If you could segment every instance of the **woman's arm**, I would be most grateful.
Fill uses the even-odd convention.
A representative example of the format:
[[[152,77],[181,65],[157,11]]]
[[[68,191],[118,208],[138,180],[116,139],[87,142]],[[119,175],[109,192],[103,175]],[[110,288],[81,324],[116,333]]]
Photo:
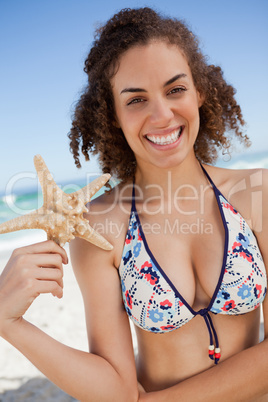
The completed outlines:
[[[268,383],[267,379],[268,367],[268,341],[266,332],[266,338],[263,342],[236,355],[222,362],[218,365],[206,371],[165,390],[156,392],[141,394],[139,401],[144,402],[170,402],[174,401],[191,402],[209,402],[222,401],[235,402],[240,401],[247,402],[254,401],[268,393]]]
[[[165,402],[179,401],[188,402],[206,402],[225,401],[234,402],[241,401],[245,402],[254,401],[268,393],[268,296],[263,303],[265,337],[264,341],[257,345],[245,350],[202,373],[188,379],[174,386],[164,390],[156,392],[140,394],[140,401]],[[254,197],[251,199],[252,219],[253,228],[256,228],[255,234],[267,269],[268,263],[268,170],[262,171],[263,176],[263,185],[260,191],[260,197]]]
[[[81,401],[113,401],[115,402],[120,401],[124,402],[127,400],[136,402],[138,397],[136,396],[137,390],[127,389],[128,384],[125,384],[124,379],[116,371],[110,362],[99,356],[71,348],[55,340],[33,325],[22,319],[19,325],[10,326],[10,330],[5,339],[22,353],[48,378],[67,393]]]
[[[129,325],[119,303],[118,286],[118,279],[115,268],[107,263],[108,253],[100,250],[99,254],[104,257],[99,257],[103,264],[105,275],[109,288],[106,292],[108,303],[101,304],[103,293],[98,296],[99,306],[96,306],[96,315],[99,308],[107,312],[108,306],[110,311],[110,318],[106,313],[106,334],[100,335],[106,345],[115,351],[107,359],[96,354],[79,351],[64,345],[49,336],[22,318],[26,310],[40,293],[52,293],[60,298],[62,294],[62,261],[67,263],[67,257],[65,251],[53,242],[49,241],[16,250],[2,273],[0,281],[0,335],[20,351],[42,372],[53,382],[69,394],[82,401],[137,401],[138,395],[136,377],[132,375],[130,362],[134,361],[133,352],[125,355],[130,360],[121,367],[121,362],[125,360],[119,357],[124,355],[124,345],[130,350],[131,344]],[[95,250],[88,253],[80,253],[80,257],[84,256],[90,261],[97,262],[92,256]],[[114,325],[119,327],[116,333],[117,339],[112,336]],[[90,278],[81,273],[80,277],[85,282]],[[89,294],[91,288],[100,286],[92,282],[88,289]],[[92,265],[86,263],[87,269]],[[85,250],[89,244],[85,242]],[[119,328],[123,328],[122,334]],[[109,325],[111,330],[107,330]]]
[[[115,268],[113,252],[108,253],[91,245],[89,247],[87,242],[78,238],[71,242],[70,247],[74,272],[82,293],[85,309],[88,336],[90,352],[107,362],[120,379],[119,388],[113,389],[112,384],[107,384],[106,379],[106,373],[99,370],[98,374],[99,382],[96,388],[96,401],[102,401],[101,395],[104,390],[110,394],[108,401],[138,401],[138,388],[135,361],[129,320],[124,308],[122,300],[121,285],[117,268]],[[112,400],[112,395],[116,396]]]

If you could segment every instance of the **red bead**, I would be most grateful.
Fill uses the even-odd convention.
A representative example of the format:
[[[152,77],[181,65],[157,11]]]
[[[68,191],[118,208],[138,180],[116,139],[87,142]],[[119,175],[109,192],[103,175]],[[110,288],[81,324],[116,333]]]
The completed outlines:
[[[209,350],[209,355],[214,355],[214,350]]]
[[[220,359],[221,355],[220,353],[215,353],[215,359]]]

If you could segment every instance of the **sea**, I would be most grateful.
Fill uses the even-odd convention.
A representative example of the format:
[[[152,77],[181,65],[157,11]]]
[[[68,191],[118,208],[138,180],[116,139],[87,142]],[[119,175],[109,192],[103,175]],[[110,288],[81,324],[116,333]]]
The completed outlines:
[[[16,186],[8,186],[0,192],[0,224],[14,218],[31,212],[41,207],[43,203],[43,199],[40,185],[37,184],[33,187],[25,187],[16,188]],[[42,230],[34,229],[30,229],[4,234],[0,234],[0,258],[5,256],[11,253],[13,249],[35,243],[41,241],[46,240],[46,233]],[[268,150],[262,152],[248,153],[240,154],[231,158],[227,155],[223,157],[217,162],[216,166],[232,169],[268,168]],[[86,185],[85,180],[80,179],[71,184],[67,181],[60,184],[60,188],[67,193],[70,193]],[[99,196],[105,190],[104,186],[95,196]],[[96,176],[92,176],[89,181],[93,180]]]

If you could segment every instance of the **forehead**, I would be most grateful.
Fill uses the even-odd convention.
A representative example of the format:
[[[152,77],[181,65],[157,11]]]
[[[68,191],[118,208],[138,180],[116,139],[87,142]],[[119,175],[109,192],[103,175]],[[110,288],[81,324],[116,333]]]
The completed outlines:
[[[141,83],[145,84],[153,80],[161,80],[165,81],[177,74],[185,73],[191,79],[191,71],[186,58],[180,48],[176,45],[170,44],[163,41],[153,41],[148,44],[135,46],[129,49],[120,57],[117,70],[111,80],[112,86],[115,87],[120,84]]]

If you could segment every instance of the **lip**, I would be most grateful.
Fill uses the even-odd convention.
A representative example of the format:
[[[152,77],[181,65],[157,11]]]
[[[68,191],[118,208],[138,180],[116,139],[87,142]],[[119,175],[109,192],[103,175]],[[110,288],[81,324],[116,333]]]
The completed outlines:
[[[182,125],[178,125],[178,126],[171,128],[163,130],[159,130],[151,131],[145,134],[144,137],[149,136],[163,136],[171,134],[173,132],[178,130],[182,127],[184,130],[184,126]]]
[[[156,132],[150,133],[152,132],[146,134],[145,138],[148,144],[157,150],[164,150],[162,151],[172,150],[172,149],[177,147],[179,144],[183,136],[185,127],[184,125],[180,125],[175,128],[171,129],[163,130],[162,129],[161,134],[159,130],[157,135]],[[168,135],[173,132],[180,129],[181,127],[181,133],[178,139],[174,142],[170,144],[163,145],[154,143],[147,138],[146,137],[147,135],[154,136],[160,136]]]

